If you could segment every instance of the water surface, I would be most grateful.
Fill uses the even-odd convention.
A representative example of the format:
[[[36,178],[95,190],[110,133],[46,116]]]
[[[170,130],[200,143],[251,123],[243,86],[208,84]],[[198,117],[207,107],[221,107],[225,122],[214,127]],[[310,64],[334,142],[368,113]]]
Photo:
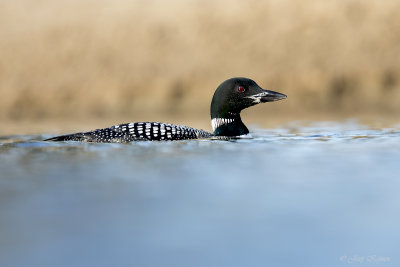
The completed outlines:
[[[0,138],[0,266],[334,266],[361,265],[399,266],[400,245],[400,127],[374,129],[351,122],[343,123],[322,123],[306,127],[294,124],[271,130],[253,129],[252,139],[228,140],[203,140],[164,142],[139,142],[128,144],[53,143],[39,141],[49,136],[4,136]]]

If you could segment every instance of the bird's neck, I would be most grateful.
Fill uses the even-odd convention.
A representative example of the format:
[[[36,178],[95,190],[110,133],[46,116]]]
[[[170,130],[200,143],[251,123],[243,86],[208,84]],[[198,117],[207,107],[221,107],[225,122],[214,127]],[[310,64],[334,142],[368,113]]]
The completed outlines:
[[[240,113],[228,113],[223,115],[219,114],[212,116],[212,122],[211,120],[213,130],[213,134],[216,136],[236,136],[245,135],[249,133],[248,129],[247,128],[242,121],[240,115]]]

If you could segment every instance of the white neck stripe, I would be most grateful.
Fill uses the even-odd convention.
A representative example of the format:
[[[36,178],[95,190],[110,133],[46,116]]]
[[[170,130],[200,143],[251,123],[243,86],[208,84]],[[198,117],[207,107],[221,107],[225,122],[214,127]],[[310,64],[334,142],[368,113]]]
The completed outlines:
[[[211,122],[213,131],[215,131],[219,126],[228,124],[234,122],[235,119],[221,118],[213,118]]]

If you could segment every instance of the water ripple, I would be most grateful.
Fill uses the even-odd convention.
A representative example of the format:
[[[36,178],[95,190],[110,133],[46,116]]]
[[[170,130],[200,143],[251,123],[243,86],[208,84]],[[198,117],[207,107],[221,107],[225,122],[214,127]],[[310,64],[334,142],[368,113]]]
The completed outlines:
[[[97,144],[73,142],[42,142],[44,136],[0,136],[0,234],[0,266],[164,266],[230,266],[246,266],[261,262],[259,266],[337,266],[342,255],[376,255],[395,258],[398,249],[396,240],[400,239],[399,214],[398,210],[400,179],[400,128],[374,129],[352,123],[338,124],[322,123],[305,127],[294,124],[278,129],[253,129],[252,138],[223,140],[199,140],[168,142],[136,142],[128,144]],[[393,266],[391,262],[385,262],[385,266]],[[227,254],[232,260],[225,259]]]

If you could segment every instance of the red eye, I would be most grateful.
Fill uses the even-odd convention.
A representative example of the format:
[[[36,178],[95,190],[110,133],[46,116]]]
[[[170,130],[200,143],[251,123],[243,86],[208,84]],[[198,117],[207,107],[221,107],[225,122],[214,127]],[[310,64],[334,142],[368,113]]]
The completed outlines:
[[[245,90],[245,88],[241,86],[239,86],[237,90],[239,91],[237,92],[243,93]]]

